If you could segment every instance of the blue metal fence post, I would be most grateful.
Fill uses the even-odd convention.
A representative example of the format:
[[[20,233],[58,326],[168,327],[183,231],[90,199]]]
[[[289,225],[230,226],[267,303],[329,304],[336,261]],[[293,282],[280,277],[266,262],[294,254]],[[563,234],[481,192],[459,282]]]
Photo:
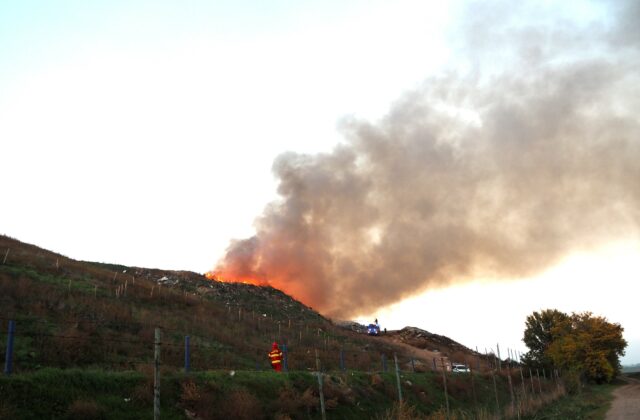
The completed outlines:
[[[282,345],[283,349],[283,364],[284,372],[288,372],[288,354],[287,345],[285,344]]]
[[[347,370],[345,368],[344,351],[342,348],[340,351],[340,367],[342,371],[343,371]]]
[[[381,359],[382,357],[382,368],[383,372],[386,372],[386,358],[385,354],[382,354]]]
[[[185,336],[185,342],[184,361],[184,365],[185,373],[189,373],[190,369],[190,336]]]
[[[8,335],[6,353],[5,358],[4,375],[10,375],[12,371],[12,366],[13,348],[15,329],[15,321],[10,319],[8,327]]]

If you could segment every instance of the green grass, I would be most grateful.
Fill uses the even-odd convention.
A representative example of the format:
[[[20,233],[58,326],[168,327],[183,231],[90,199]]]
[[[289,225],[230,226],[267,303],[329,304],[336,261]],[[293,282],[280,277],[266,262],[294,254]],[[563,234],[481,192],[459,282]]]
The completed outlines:
[[[409,355],[389,343],[336,327],[320,315],[289,298],[280,291],[241,284],[212,284],[197,274],[146,269],[140,271],[117,265],[78,262],[8,240],[0,235],[0,243],[11,247],[11,259],[0,267],[0,302],[4,304],[0,343],[4,344],[7,319],[16,320],[14,376],[0,379],[0,418],[112,418],[150,418],[152,412],[151,375],[154,329],[161,325],[163,374],[162,391],[163,418],[184,418],[184,409],[190,409],[204,418],[272,418],[279,413],[295,418],[319,418],[317,387],[317,378],[308,371],[316,366],[314,352],[318,350],[323,369],[331,372],[326,380],[325,395],[330,418],[358,419],[374,417],[389,410],[398,399],[395,373],[371,374],[370,370],[379,370],[381,354],[385,354],[388,362],[395,351],[406,370]],[[493,414],[496,410],[492,376],[475,375],[475,399],[470,375],[448,375],[447,382],[451,412],[469,413],[477,410]],[[439,412],[445,405],[442,375],[434,372],[416,373],[402,372],[403,398],[421,415]],[[267,353],[273,340],[288,343],[290,373],[281,376],[270,371],[249,371],[258,367],[267,368]],[[191,335],[191,376],[182,375],[184,335]],[[510,402],[508,383],[504,373],[496,376],[501,409]],[[196,297],[185,295],[182,289],[192,290],[203,285],[215,289],[212,293]],[[181,283],[173,288],[157,285],[155,280],[165,275],[180,279]],[[114,289],[128,280],[127,295],[116,298]],[[344,352],[348,372],[338,372],[340,350]],[[119,274],[127,268],[126,280]],[[236,375],[229,375],[230,369],[237,369]],[[1,345],[0,360],[5,356]]]
[[[146,380],[142,373],[130,372],[112,372],[72,369],[68,370],[52,369],[44,369],[37,372],[0,378],[0,393],[2,400],[0,407],[0,418],[41,419],[67,419],[73,414],[72,405],[78,401],[92,402],[104,418],[130,419],[149,418],[153,412],[152,400],[145,401],[135,397],[136,389],[144,384]],[[182,418],[177,410],[166,404],[164,418]]]
[[[606,385],[589,385],[582,389],[580,393],[572,395],[568,395],[561,398],[544,407],[532,415],[523,417],[523,420],[532,420],[553,419],[562,420],[566,419],[585,420],[600,420],[604,419],[613,399],[612,391],[619,385],[615,384],[610,384]]]
[[[0,273],[6,273],[14,278],[17,278],[23,276],[42,283],[56,286],[65,287],[67,290],[88,293],[94,291],[94,285],[90,283],[90,277],[85,275],[82,279],[71,278],[63,276],[58,276],[38,271],[32,268],[19,266],[0,265]]]
[[[0,418],[38,419],[43,418],[59,419],[84,418],[127,419],[150,418],[153,411],[153,400],[151,372],[109,372],[102,370],[59,369],[47,368],[36,372],[0,377]],[[204,418],[273,418],[279,414],[297,418],[319,419],[318,378],[309,372],[295,372],[280,374],[270,371],[210,371],[189,374],[162,374],[161,401],[162,418],[184,418],[185,408]],[[395,373],[373,374],[353,371],[329,373],[325,375],[323,388],[329,418],[352,419],[372,418],[389,410],[398,399]],[[445,404],[443,391],[437,375],[429,373],[402,373],[402,387],[404,399],[420,414],[424,415],[442,410]],[[459,389],[450,396],[451,411],[471,413],[475,409],[468,393]],[[477,377],[477,384],[484,385],[491,377]],[[486,405],[477,408],[491,411]]]

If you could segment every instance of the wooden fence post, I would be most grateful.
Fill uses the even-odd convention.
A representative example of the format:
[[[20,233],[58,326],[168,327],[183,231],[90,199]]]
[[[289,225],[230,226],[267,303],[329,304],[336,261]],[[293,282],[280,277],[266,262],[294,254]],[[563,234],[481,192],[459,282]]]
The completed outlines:
[[[447,379],[445,361],[444,363],[444,358],[441,358],[442,371],[443,383],[443,387],[444,389],[446,406],[447,418],[448,420],[450,417],[450,412],[448,396]]]
[[[522,390],[523,398],[527,399],[526,398],[526,391],[525,382],[522,369],[522,367],[520,364],[520,374],[521,378]]]
[[[532,372],[531,368],[529,368],[530,379],[531,385],[531,396],[534,397],[535,391],[534,387],[534,383],[533,379]]]
[[[188,336],[185,336],[185,345],[184,356],[185,360],[184,361],[184,365],[185,373],[189,373],[190,369],[190,336],[186,335]]]
[[[4,256],[3,263],[3,265],[6,264],[6,261],[10,251],[10,248],[7,248],[7,250]]]
[[[496,402],[496,414],[499,415],[500,411],[500,406],[498,396],[497,385],[495,375],[495,370],[492,370],[492,377],[493,381],[494,391]]]
[[[320,362],[319,353],[317,349],[315,350],[316,362],[316,366],[318,379],[319,389],[319,395],[321,407],[321,411],[322,419],[326,420],[325,404],[324,400],[323,387],[323,381]]]
[[[474,411],[475,411],[477,415],[479,415],[478,410],[477,402],[477,398],[475,384],[475,374],[472,367],[472,365],[466,358],[466,363],[469,369],[469,373],[471,377],[472,389],[473,398],[474,404]]]
[[[511,374],[511,370],[509,366],[509,364],[508,363],[506,368],[507,370],[508,381],[510,393],[511,401],[511,405],[512,411],[514,410],[515,406],[515,398],[512,380]]]
[[[399,401],[401,404],[403,399],[402,396],[401,386],[399,369],[398,364],[397,354],[395,352],[394,354],[395,368],[397,383]]]
[[[160,416],[160,374],[159,370],[160,366],[160,356],[161,336],[161,332],[160,328],[155,328],[154,355],[154,420],[159,420]]]

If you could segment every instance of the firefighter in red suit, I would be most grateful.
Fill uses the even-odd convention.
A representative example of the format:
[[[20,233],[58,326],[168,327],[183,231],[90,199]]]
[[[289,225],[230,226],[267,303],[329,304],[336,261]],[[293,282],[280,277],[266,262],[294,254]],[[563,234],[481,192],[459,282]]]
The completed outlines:
[[[279,348],[277,343],[275,341],[272,345],[272,349],[269,353],[268,356],[270,360],[272,368],[277,372],[281,372],[282,370],[283,353]]]

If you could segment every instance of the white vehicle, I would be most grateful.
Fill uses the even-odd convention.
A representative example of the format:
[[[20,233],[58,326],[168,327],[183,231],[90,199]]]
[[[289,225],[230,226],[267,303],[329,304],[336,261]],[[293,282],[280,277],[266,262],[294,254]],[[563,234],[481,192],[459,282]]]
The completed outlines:
[[[469,367],[463,364],[459,364],[453,363],[452,366],[452,372],[455,373],[469,373],[470,371]]]

